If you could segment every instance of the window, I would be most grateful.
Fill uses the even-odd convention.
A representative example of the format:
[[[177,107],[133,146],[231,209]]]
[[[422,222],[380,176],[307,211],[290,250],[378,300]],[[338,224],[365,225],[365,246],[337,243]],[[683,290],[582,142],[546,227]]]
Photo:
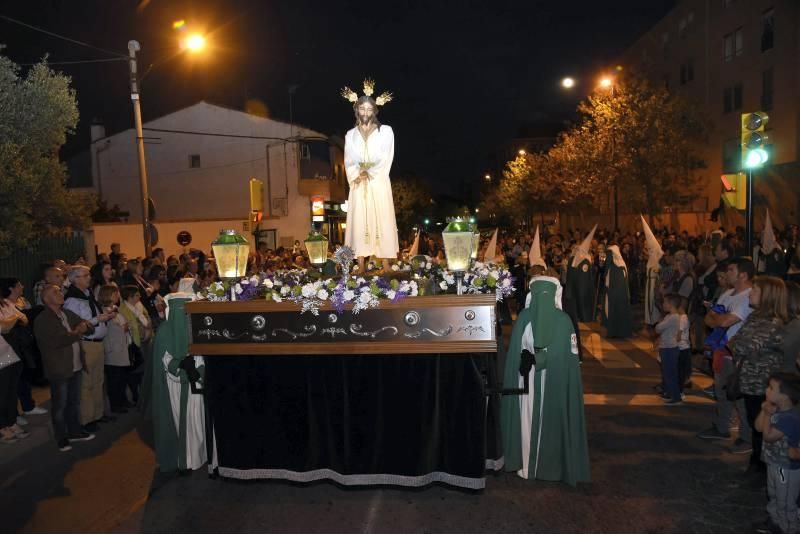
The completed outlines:
[[[743,106],[743,87],[742,83],[739,83],[734,86],[733,91],[733,110],[741,110]]]
[[[772,49],[774,46],[774,9],[769,9],[763,13],[762,18],[761,50],[763,52]]]
[[[770,68],[762,72],[762,87],[761,106],[762,110],[767,111],[772,110],[773,106],[774,80],[774,68]]]
[[[201,166],[201,162],[200,155],[198,154],[193,154],[189,156],[189,164],[190,168],[200,168]]]
[[[742,28],[739,28],[723,37],[724,61],[729,62],[733,61],[734,57],[740,57],[743,53],[743,35]]]
[[[728,140],[723,143],[722,160],[722,172],[725,174],[730,174],[739,172],[741,168],[741,140],[738,138],[734,138]]]
[[[309,144],[305,143],[304,143],[300,145],[300,156],[302,160],[310,160],[311,158],[311,148]]]
[[[741,110],[743,105],[743,84],[740,82],[733,86],[725,88],[723,92],[723,112],[728,113],[737,110]]]
[[[684,85],[694,79],[694,64],[693,59],[689,58],[685,63],[681,64],[680,71],[680,84]]]

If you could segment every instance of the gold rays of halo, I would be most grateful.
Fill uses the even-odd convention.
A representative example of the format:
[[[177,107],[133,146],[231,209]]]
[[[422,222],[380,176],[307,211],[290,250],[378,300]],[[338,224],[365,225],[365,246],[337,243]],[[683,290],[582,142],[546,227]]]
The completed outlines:
[[[357,102],[359,97],[357,93],[348,86],[343,87],[340,92],[340,93],[343,98],[353,103]],[[370,97],[374,94],[375,88],[375,81],[369,78],[366,78],[363,83],[363,91],[364,95]],[[384,91],[381,95],[376,98],[375,102],[378,106],[382,106],[387,103],[392,101],[394,97],[392,93],[388,91]]]

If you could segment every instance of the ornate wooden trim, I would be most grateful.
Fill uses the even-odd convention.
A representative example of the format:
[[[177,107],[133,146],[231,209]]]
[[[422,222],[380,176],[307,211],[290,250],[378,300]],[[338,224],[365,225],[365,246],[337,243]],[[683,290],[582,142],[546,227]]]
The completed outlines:
[[[378,341],[366,343],[341,342],[327,343],[239,343],[230,345],[197,343],[190,346],[190,353],[201,355],[252,355],[275,356],[311,355],[324,356],[360,355],[413,354],[451,354],[455,356],[473,353],[492,353],[497,352],[496,342],[490,341],[462,342],[409,341],[404,343]]]

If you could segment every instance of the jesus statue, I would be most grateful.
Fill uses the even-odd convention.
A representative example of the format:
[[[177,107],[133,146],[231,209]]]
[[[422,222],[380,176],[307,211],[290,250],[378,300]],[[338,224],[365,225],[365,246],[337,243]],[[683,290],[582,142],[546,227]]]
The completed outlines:
[[[396,259],[398,251],[398,237],[390,178],[390,171],[394,154],[394,137],[392,128],[377,121],[378,107],[392,100],[392,93],[385,92],[373,100],[374,82],[365,79],[363,97],[346,86],[342,91],[342,95],[353,104],[357,125],[346,133],[345,139],[344,162],[348,183],[350,187],[346,224],[345,245],[351,247],[358,258],[359,272],[364,273],[364,259],[372,256],[382,259],[384,271],[389,271],[389,259]]]

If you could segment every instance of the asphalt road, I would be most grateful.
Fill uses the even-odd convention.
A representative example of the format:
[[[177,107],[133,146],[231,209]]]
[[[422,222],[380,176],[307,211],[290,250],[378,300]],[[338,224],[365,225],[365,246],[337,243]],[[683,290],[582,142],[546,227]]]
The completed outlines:
[[[682,407],[662,407],[652,388],[660,372],[650,341],[640,337],[626,342],[603,341],[596,325],[582,327],[587,354],[582,365],[593,482],[573,489],[563,484],[525,481],[510,473],[489,474],[484,492],[466,492],[439,485],[413,490],[389,488],[345,488],[326,482],[305,485],[276,482],[240,482],[209,479],[204,469],[182,476],[165,477],[157,473],[149,433],[137,414],[128,414],[103,427],[94,441],[76,444],[70,453],[58,453],[50,435],[48,416],[30,417],[31,438],[0,449],[0,532],[62,533],[295,532],[309,533],[502,532],[632,532],[751,532],[750,524],[763,518],[766,498],[763,490],[742,484],[747,457],[729,454],[726,443],[707,443],[693,436],[709,425],[712,403],[693,390]],[[708,378],[696,373],[692,380],[698,388],[710,383]],[[36,395],[47,405],[47,390],[36,390]]]

